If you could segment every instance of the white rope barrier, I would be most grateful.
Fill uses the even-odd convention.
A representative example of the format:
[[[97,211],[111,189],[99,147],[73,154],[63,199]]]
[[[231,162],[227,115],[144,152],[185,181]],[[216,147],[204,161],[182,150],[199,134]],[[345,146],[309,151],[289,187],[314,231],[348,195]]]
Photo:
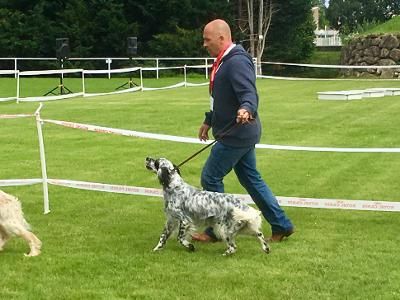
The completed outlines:
[[[78,123],[66,121],[44,119],[41,121],[72,128],[102,133],[108,133],[126,136],[145,138],[167,141],[198,144],[206,144],[195,138],[184,137],[169,135],[143,132],[112,128],[94,125]],[[400,148],[345,148],[323,147],[313,147],[291,146],[277,145],[261,144],[257,144],[256,148],[264,149],[279,150],[301,151],[322,152],[336,152],[359,153],[400,153]],[[206,143],[210,143],[213,141],[211,140]]]
[[[45,75],[64,74],[76,73],[80,73],[83,72],[83,69],[62,69],[58,70],[51,70],[33,71],[25,71],[19,72],[19,75],[22,76],[28,76]]]
[[[32,117],[35,115],[33,114],[0,114],[0,119],[10,119],[19,118]]]
[[[266,149],[279,150],[300,151],[323,152],[336,152],[359,153],[400,153],[400,148],[346,148],[324,147],[317,147],[295,146],[274,145],[262,144],[256,144],[256,148]]]
[[[19,71],[17,70],[0,70],[0,75],[16,75]]]
[[[38,132],[42,173],[42,179],[16,179],[0,180],[0,186],[12,186],[29,185],[42,183],[43,187],[44,201],[44,214],[50,213],[47,183],[48,184],[88,190],[138,195],[162,197],[162,190],[153,188],[109,184],[69,180],[53,179],[47,178],[46,164],[42,128],[42,124],[46,122],[67,127],[102,133],[110,133],[122,135],[149,138],[179,142],[194,143],[202,143],[198,139],[140,132],[121,129],[117,129],[85,124],[55,120],[41,119],[40,112],[42,105],[41,103],[34,115],[28,114],[0,115],[0,119],[6,119],[28,117],[35,116]],[[400,211],[400,202],[364,200],[317,199],[311,198],[287,197],[278,196],[277,198],[280,205],[285,206],[312,208],[340,209],[353,210],[388,211],[395,212]],[[249,203],[254,203],[249,195],[235,194],[236,196]],[[386,148],[372,148],[376,150]],[[348,148],[352,150],[358,148]],[[347,148],[338,148],[342,150]]]
[[[188,65],[185,67],[192,69],[192,68],[197,69],[204,69],[205,67],[210,68],[213,66],[210,64],[208,65]]]
[[[43,181],[43,179],[9,179],[7,180],[0,180],[0,186],[17,186],[32,185],[40,183],[44,182]]]
[[[186,67],[182,66],[179,66],[175,67],[145,67],[141,69],[144,71],[149,71],[166,70],[179,69],[183,69]]]
[[[389,65],[383,66],[385,65],[369,65],[365,66],[345,65],[333,65],[313,64],[309,64],[291,63],[271,62],[261,62],[261,64],[279,65],[290,66],[308,67],[313,68],[326,68],[347,69],[396,69],[400,67],[397,65]]]
[[[289,197],[276,196],[280,206],[307,208],[318,208],[333,209],[354,210],[375,211],[398,212],[400,211],[400,202],[365,200],[324,199]],[[160,189],[154,188],[120,185],[71,180],[53,179],[47,179],[47,182],[52,185],[94,191],[106,192],[124,194],[157,197],[163,197],[163,191]],[[7,186],[24,185],[41,183],[42,179],[21,179],[19,180],[0,180],[0,186]],[[243,201],[250,204],[255,204],[249,195],[241,194],[233,194]]]
[[[363,200],[351,200],[329,199],[297,198],[299,197],[284,197],[278,196],[277,199],[280,205],[287,206],[309,208],[319,208],[342,209],[364,210],[385,211],[400,211],[400,202],[379,201]],[[70,180],[58,181],[51,180],[51,184],[58,185],[101,191],[137,195],[163,197],[163,191],[160,189],[150,188],[131,186],[102,184],[87,182],[76,182]],[[247,203],[254,204],[253,200],[249,195],[239,194],[233,194]]]
[[[12,101],[17,99],[17,97],[3,97],[5,98],[0,98],[0,102]]]
[[[86,92],[82,95],[85,97],[89,97],[100,96],[109,95],[120,94],[134,92],[139,91],[143,88],[139,87],[132,87],[134,88],[129,88],[121,90],[119,90],[111,92],[95,93],[86,93]]]
[[[185,86],[186,84],[185,82],[181,82],[173,85],[162,87],[155,88],[151,88],[143,87],[142,90],[145,91],[151,91],[158,90],[171,89]]]
[[[158,134],[135,131],[123,129],[119,129],[99,126],[95,125],[85,124],[72,122],[46,119],[42,119],[41,121],[44,122],[71,128],[100,133],[106,133],[119,135],[133,137],[146,138],[159,140],[179,142],[188,143],[205,144],[210,143],[210,141],[206,143],[201,141],[196,138],[181,137],[175,136],[162,134]]]
[[[361,78],[320,78],[300,77],[292,77],[274,76],[260,75],[255,76],[258,78],[265,79],[285,80],[294,81],[355,81],[360,82],[364,81],[368,82],[368,81],[372,82],[376,82],[378,80],[384,82],[391,82],[391,81],[395,82],[399,82],[399,79],[381,79]]]
[[[278,196],[277,199],[280,205],[285,206],[308,208],[318,208],[337,209],[358,210],[387,211],[400,211],[400,202],[379,201],[361,200],[322,199],[304,198],[292,197],[284,197]],[[70,180],[50,179],[47,181],[53,185],[61,186],[80,189],[116,193],[147,196],[163,197],[163,192],[161,189],[141,187],[134,186],[118,185]],[[233,194],[237,197],[250,204],[255,204],[249,195],[239,194]]]
[[[71,93],[59,95],[51,96],[44,96],[32,97],[28,97],[18,98],[18,101],[21,102],[41,102],[59,100],[68,99],[77,97],[85,95],[82,93],[84,92],[78,92],[76,93]]]
[[[107,74],[112,73],[110,74],[121,73],[128,73],[137,71],[141,69],[142,68],[136,67],[134,68],[123,68],[119,69],[101,70],[83,70],[83,73],[86,74]]]
[[[108,184],[91,182],[80,181],[70,180],[52,179],[48,179],[48,182],[53,185],[87,190],[117,193],[134,195],[153,196],[162,197],[163,195],[162,190],[154,188],[149,188],[132,186]]]
[[[204,86],[209,85],[209,82],[199,83],[192,83],[186,82],[186,86],[190,86],[194,87],[199,86]]]

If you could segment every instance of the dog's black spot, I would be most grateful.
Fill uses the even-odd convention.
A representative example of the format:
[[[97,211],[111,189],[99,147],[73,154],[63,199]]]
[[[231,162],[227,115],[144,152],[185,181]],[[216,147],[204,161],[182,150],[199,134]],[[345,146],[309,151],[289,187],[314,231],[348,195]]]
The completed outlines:
[[[157,171],[159,168],[159,159],[157,159],[156,161],[155,159],[154,165]]]
[[[159,180],[163,187],[168,187],[171,181],[171,177],[168,168],[164,167],[161,167],[161,174],[159,176]]]

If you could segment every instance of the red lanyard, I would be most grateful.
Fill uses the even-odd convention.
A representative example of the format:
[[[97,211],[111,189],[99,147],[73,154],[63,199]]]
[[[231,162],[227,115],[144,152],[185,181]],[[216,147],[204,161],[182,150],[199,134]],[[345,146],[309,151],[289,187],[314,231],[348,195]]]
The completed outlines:
[[[226,46],[225,46],[220,52],[217,57],[212,66],[210,75],[209,92],[211,96],[212,92],[212,91],[214,83],[215,75],[221,63],[223,56],[228,48],[232,45],[231,44]]]

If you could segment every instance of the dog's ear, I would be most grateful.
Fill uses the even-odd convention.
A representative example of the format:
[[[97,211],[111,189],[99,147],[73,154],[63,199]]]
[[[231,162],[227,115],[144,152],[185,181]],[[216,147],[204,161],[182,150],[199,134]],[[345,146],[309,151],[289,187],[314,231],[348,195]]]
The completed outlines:
[[[171,178],[169,170],[167,167],[161,167],[158,171],[158,177],[160,182],[163,186],[164,187],[168,187],[171,181]]]

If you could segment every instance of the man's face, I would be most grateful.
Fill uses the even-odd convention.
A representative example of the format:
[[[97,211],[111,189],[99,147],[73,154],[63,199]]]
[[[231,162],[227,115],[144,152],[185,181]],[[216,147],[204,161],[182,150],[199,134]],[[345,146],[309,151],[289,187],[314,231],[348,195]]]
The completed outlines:
[[[203,46],[209,53],[212,57],[217,57],[219,53],[222,49],[222,37],[214,30],[208,26],[207,25],[204,29],[203,36]]]

